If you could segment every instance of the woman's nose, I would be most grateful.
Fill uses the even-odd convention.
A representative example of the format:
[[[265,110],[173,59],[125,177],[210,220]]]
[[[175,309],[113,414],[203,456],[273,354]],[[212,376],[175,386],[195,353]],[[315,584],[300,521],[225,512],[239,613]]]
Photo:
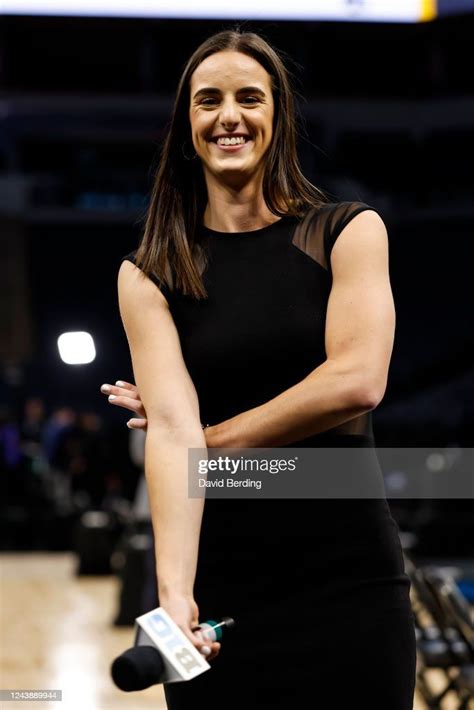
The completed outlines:
[[[223,126],[236,124],[240,122],[240,107],[234,101],[230,101],[225,103],[222,107],[220,115],[220,121]]]

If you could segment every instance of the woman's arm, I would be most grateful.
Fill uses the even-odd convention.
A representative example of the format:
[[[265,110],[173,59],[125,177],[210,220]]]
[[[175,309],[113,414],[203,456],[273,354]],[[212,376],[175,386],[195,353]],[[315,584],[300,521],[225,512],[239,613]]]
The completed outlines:
[[[155,284],[130,262],[124,261],[120,267],[118,279],[119,308],[129,345],[135,379],[147,414],[148,424],[145,448],[145,469],[155,541],[156,565],[160,604],[166,608],[196,646],[200,648],[202,644],[190,631],[197,623],[198,612],[193,597],[204,498],[188,498],[188,448],[205,448],[206,444],[200,422],[198,397],[182,356],[179,337],[165,298]]]
[[[378,406],[385,392],[394,339],[396,317],[389,276],[388,237],[384,223],[375,211],[367,210],[354,217],[341,233],[336,241],[331,254],[333,281],[327,309],[325,340],[327,359],[303,380],[262,405],[205,429],[206,447],[263,447],[289,444],[334,427]],[[135,386],[127,383],[127,388],[108,386],[108,390],[117,396],[113,403],[136,412],[140,409],[140,396]],[[135,426],[140,426],[139,420],[133,420]]]
[[[353,218],[337,238],[331,253],[333,280],[327,310],[325,337],[326,360],[303,380],[262,405],[241,413],[206,430],[207,447],[261,447],[286,445],[334,427],[376,407],[383,397],[386,387],[390,360],[393,347],[396,317],[389,276],[388,237],[384,222],[374,210],[366,210]]]

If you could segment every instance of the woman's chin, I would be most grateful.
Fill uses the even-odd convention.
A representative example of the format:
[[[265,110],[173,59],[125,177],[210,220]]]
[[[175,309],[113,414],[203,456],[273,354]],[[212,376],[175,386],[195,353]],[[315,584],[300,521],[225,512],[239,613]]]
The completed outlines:
[[[239,177],[237,176],[247,177],[255,172],[257,166],[256,166],[250,161],[235,157],[235,158],[217,161],[207,165],[207,168],[211,174],[220,179],[224,179],[227,177],[232,176]]]

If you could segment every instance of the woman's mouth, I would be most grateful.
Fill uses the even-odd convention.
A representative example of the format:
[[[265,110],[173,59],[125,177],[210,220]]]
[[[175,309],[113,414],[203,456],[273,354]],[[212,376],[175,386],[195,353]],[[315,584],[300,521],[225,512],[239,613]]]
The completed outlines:
[[[244,148],[246,144],[251,142],[250,136],[239,136],[237,137],[220,137],[216,139],[211,139],[210,142],[214,144],[217,148],[226,152],[234,153]]]

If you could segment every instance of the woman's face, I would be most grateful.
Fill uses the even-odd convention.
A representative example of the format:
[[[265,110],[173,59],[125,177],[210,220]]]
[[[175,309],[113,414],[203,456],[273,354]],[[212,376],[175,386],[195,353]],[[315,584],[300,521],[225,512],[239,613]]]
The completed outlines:
[[[220,178],[241,176],[247,178],[263,168],[265,155],[271,143],[274,109],[270,76],[264,68],[253,58],[237,51],[222,51],[214,54],[205,59],[192,74],[190,85],[190,109],[189,114],[194,147],[203,164],[203,169]]]

